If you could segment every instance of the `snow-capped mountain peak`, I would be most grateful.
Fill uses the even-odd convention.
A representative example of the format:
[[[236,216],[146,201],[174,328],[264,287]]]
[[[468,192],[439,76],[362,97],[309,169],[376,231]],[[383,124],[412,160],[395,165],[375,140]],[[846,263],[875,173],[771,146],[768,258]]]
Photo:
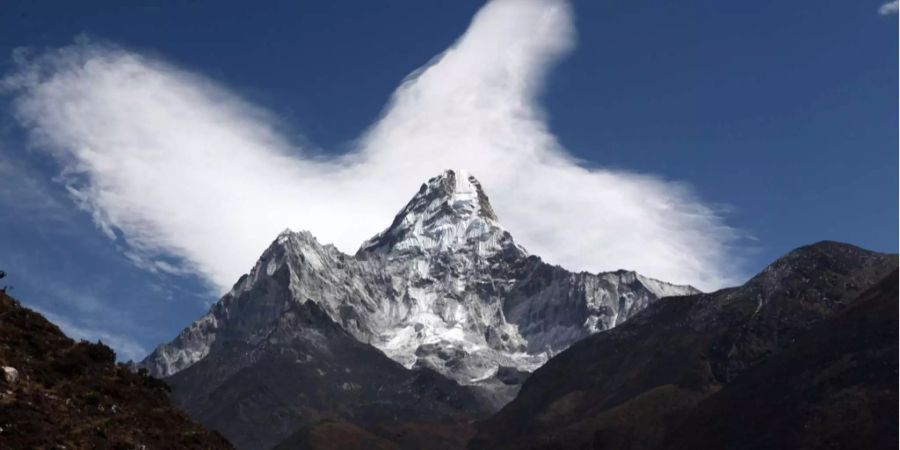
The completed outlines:
[[[254,345],[268,338],[270,328],[291,305],[312,301],[333,321],[361,342],[370,344],[407,368],[428,367],[462,384],[490,385],[499,398],[509,400],[520,380],[507,374],[531,372],[553,355],[585,336],[614,327],[663,296],[696,293],[692,287],[672,285],[627,271],[599,273],[573,273],[528,255],[501,225],[478,179],[462,170],[447,170],[424,184],[385,230],[363,244],[354,257],[342,253],[332,245],[321,245],[310,232],[282,232],[262,255],[253,269],[202,318],[184,330],[172,343],[162,345],[141,364],[157,375],[172,375],[237,340]]]
[[[472,216],[479,216],[487,220],[497,221],[497,218],[479,181],[472,175],[464,170],[458,169],[454,170],[447,170],[425,182],[418,192],[401,213],[416,212],[420,213],[426,211],[436,213],[438,209],[447,208],[444,212],[460,218],[466,218]]]
[[[476,178],[464,170],[446,170],[423,185],[407,205],[399,212],[390,227],[361,245],[358,255],[369,253],[388,254],[394,257],[452,251],[467,248],[482,256],[488,256],[508,247],[524,255],[524,250],[513,242],[511,235],[501,226],[487,196]]]

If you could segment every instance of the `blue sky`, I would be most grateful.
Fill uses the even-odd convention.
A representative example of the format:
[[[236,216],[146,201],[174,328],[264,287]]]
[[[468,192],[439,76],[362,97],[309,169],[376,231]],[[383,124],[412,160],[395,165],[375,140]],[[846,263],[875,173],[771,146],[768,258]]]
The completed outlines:
[[[639,184],[629,173],[649,174],[666,182],[645,191],[636,188],[615,200],[639,199],[689,185],[693,194],[666,199],[676,205],[705,205],[716,216],[710,225],[673,216],[672,232],[687,241],[719,248],[718,253],[694,255],[708,265],[723,264],[732,254],[736,264],[710,284],[742,279],[793,247],[824,239],[841,240],[876,250],[897,252],[898,205],[897,14],[879,14],[880,2],[823,1],[793,2],[632,1],[574,1],[571,10],[575,37],[549,35],[570,43],[570,50],[539,49],[562,59],[536,78],[538,115],[568,154],[584,167],[609,169],[617,177],[608,189]],[[230,111],[265,110],[260,122],[276,130],[278,138],[320,160],[353,152],[382,115],[399,82],[458,40],[484,2],[378,2],[314,1],[272,3],[268,8],[247,8],[237,2],[190,1],[173,8],[147,3],[95,2],[65,4],[31,1],[0,5],[0,68],[5,76],[19,72],[14,56],[33,58],[80,41],[101,52],[124,51],[166,64],[160,71],[183,83],[191,73],[242,100],[225,102]],[[0,193],[0,262],[17,297],[61,324],[68,333],[113,344],[123,358],[138,358],[206,311],[232,273],[209,262],[202,250],[172,239],[184,222],[140,228],[147,215],[129,221],[105,199],[79,207],[67,191],[60,150],[45,150],[14,104],[23,95],[15,89],[2,98]],[[247,271],[274,235],[267,229],[246,243],[235,264]],[[396,210],[423,180],[418,173],[383,197],[383,203]],[[475,173],[481,178],[497,178],[496,196],[487,182],[487,191],[513,221],[528,214],[497,202],[512,203],[499,175]],[[597,265],[641,266],[645,260],[611,249]],[[301,217],[288,223],[271,223],[272,229],[328,227]],[[522,232],[537,248],[558,246],[559,240],[540,241],[541,229]],[[690,232],[717,234],[723,225],[729,232],[710,241],[696,240]],[[599,255],[613,244],[600,240],[590,251]],[[309,206],[298,200],[296,208],[328,212],[327,206]],[[646,272],[678,274],[648,262]],[[568,253],[560,252],[553,261],[567,266]],[[391,221],[381,208],[377,212],[383,227]],[[593,263],[588,258],[571,263],[580,269]],[[597,211],[611,207],[598,194]],[[582,232],[557,239],[582,240]],[[114,239],[97,227],[105,222]],[[550,221],[548,229],[565,225]]]

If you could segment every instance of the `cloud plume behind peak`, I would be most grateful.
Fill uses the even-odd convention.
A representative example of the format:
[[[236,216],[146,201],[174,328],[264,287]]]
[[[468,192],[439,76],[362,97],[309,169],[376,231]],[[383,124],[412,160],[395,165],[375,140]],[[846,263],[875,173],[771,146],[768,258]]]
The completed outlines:
[[[706,290],[734,281],[735,269],[727,252],[735,234],[712,209],[697,200],[686,186],[652,176],[592,167],[573,159],[550,133],[536,99],[547,71],[574,45],[570,6],[555,0],[497,0],[486,4],[457,43],[401,82],[381,117],[355,141],[355,148],[346,154],[326,158],[284,137],[277,119],[216,83],[160,60],[107,44],[84,42],[26,59],[2,83],[12,97],[15,117],[29,132],[35,147],[51,154],[60,163],[67,188],[82,208],[90,212],[101,229],[121,235],[141,261],[178,259],[182,268],[199,274],[223,291],[251,266],[261,251],[284,227],[309,230],[323,242],[332,242],[345,252],[353,252],[360,243],[385,227],[423,181],[447,168],[466,168],[481,180],[501,221],[526,249],[566,268],[593,271],[627,268],[669,281],[691,283]]]

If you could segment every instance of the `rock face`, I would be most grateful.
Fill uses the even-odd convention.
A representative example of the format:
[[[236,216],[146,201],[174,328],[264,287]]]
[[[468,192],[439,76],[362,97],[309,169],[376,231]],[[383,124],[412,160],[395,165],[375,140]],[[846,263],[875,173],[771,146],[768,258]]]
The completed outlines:
[[[897,407],[898,343],[898,278],[897,271],[855,300],[845,312],[814,327],[791,347],[747,371],[725,389],[705,400],[684,417],[682,423],[667,441],[671,447],[681,449],[712,448],[852,448],[885,449],[896,448],[898,439]],[[754,433],[749,430],[769,430],[769,433]],[[740,417],[729,413],[740,410]]]
[[[227,346],[217,347],[204,359],[167,379],[173,387],[173,399],[187,410],[190,415],[212,429],[218,430],[236,447],[244,449],[269,449],[285,440],[287,448],[297,448],[297,442],[305,442],[333,428],[330,424],[337,420],[354,430],[360,430],[394,446],[404,442],[404,438],[383,430],[445,427],[468,438],[472,433],[470,422],[487,416],[492,407],[472,388],[462,386],[428,369],[408,370],[373,347],[358,341],[337,324],[315,302],[291,303],[269,328],[247,340],[230,342]],[[273,274],[276,278],[287,275],[287,270]]]
[[[232,342],[254,342],[254,336],[264,335],[291,306],[311,300],[331,319],[359,341],[373,345],[406,368],[429,368],[462,384],[491,386],[499,403],[510,400],[518,383],[510,383],[509,370],[530,372],[579,339],[616,326],[662,296],[698,293],[693,287],[673,285],[624,271],[595,274],[570,272],[529,255],[500,224],[478,180],[462,171],[447,171],[428,181],[400,212],[388,228],[364,243],[354,256],[343,254],[331,245],[321,245],[310,233],[285,231],[267,249],[251,271],[203,317],[184,330],[173,342],[160,346],[140,364],[159,376],[170,376],[204,359],[219,345]]]
[[[105,345],[73,341],[40,315],[23,307],[15,300],[0,291],[0,359],[3,375],[0,379],[0,449],[61,448],[175,448],[220,449],[233,448],[224,438],[203,428],[170,404],[166,384],[145,374],[132,373],[125,365],[115,363],[115,353]]]
[[[2,367],[4,379],[7,384],[15,384],[19,378],[19,374],[17,369],[7,366]]]
[[[319,242],[308,232],[282,232],[260,258],[254,267],[203,317],[184,330],[173,342],[160,346],[140,364],[153,374],[170,377],[175,401],[204,424],[222,433],[240,448],[311,446],[322,449],[348,438],[362,447],[409,448],[460,448],[475,431],[471,424],[495,411],[511,399],[529,373],[580,338],[617,325],[662,296],[697,292],[689,286],[676,286],[624,271],[596,274],[572,273],[529,255],[501,225],[477,179],[461,171],[447,171],[425,183],[387,229],[364,243],[352,257]]]
[[[738,448],[895,448],[897,439],[897,256],[871,252],[845,244],[823,242],[788,253],[744,285],[712,293],[670,298],[652,305],[616,329],[583,339],[531,374],[517,397],[492,418],[482,423],[469,448],[594,448],[601,449]]]

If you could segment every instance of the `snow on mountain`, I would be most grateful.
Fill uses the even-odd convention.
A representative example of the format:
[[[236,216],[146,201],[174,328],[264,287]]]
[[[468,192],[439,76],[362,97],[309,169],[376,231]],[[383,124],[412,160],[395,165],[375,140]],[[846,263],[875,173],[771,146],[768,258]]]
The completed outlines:
[[[160,346],[140,364],[156,375],[167,376],[184,369],[234,338],[248,343],[262,338],[283,311],[298,302],[312,301],[359,341],[371,344],[407,368],[428,367],[462,384],[485,383],[503,387],[498,372],[533,371],[554,355],[585,336],[614,327],[661,297],[699,292],[690,286],[677,286],[626,271],[599,273],[571,273],[528,254],[500,224],[479,182],[464,171],[449,170],[427,181],[384,231],[362,244],[355,256],[345,255],[330,245],[321,245],[309,232],[283,232],[262,255],[250,273],[242,277],[220,301],[170,343]]]
[[[512,244],[512,237],[500,225],[478,181],[463,170],[449,170],[421,186],[420,190],[395,218],[390,227],[362,244],[359,253],[373,252],[399,257],[453,252],[468,250],[481,257],[487,257],[507,247],[517,250],[525,256],[525,250]]]

